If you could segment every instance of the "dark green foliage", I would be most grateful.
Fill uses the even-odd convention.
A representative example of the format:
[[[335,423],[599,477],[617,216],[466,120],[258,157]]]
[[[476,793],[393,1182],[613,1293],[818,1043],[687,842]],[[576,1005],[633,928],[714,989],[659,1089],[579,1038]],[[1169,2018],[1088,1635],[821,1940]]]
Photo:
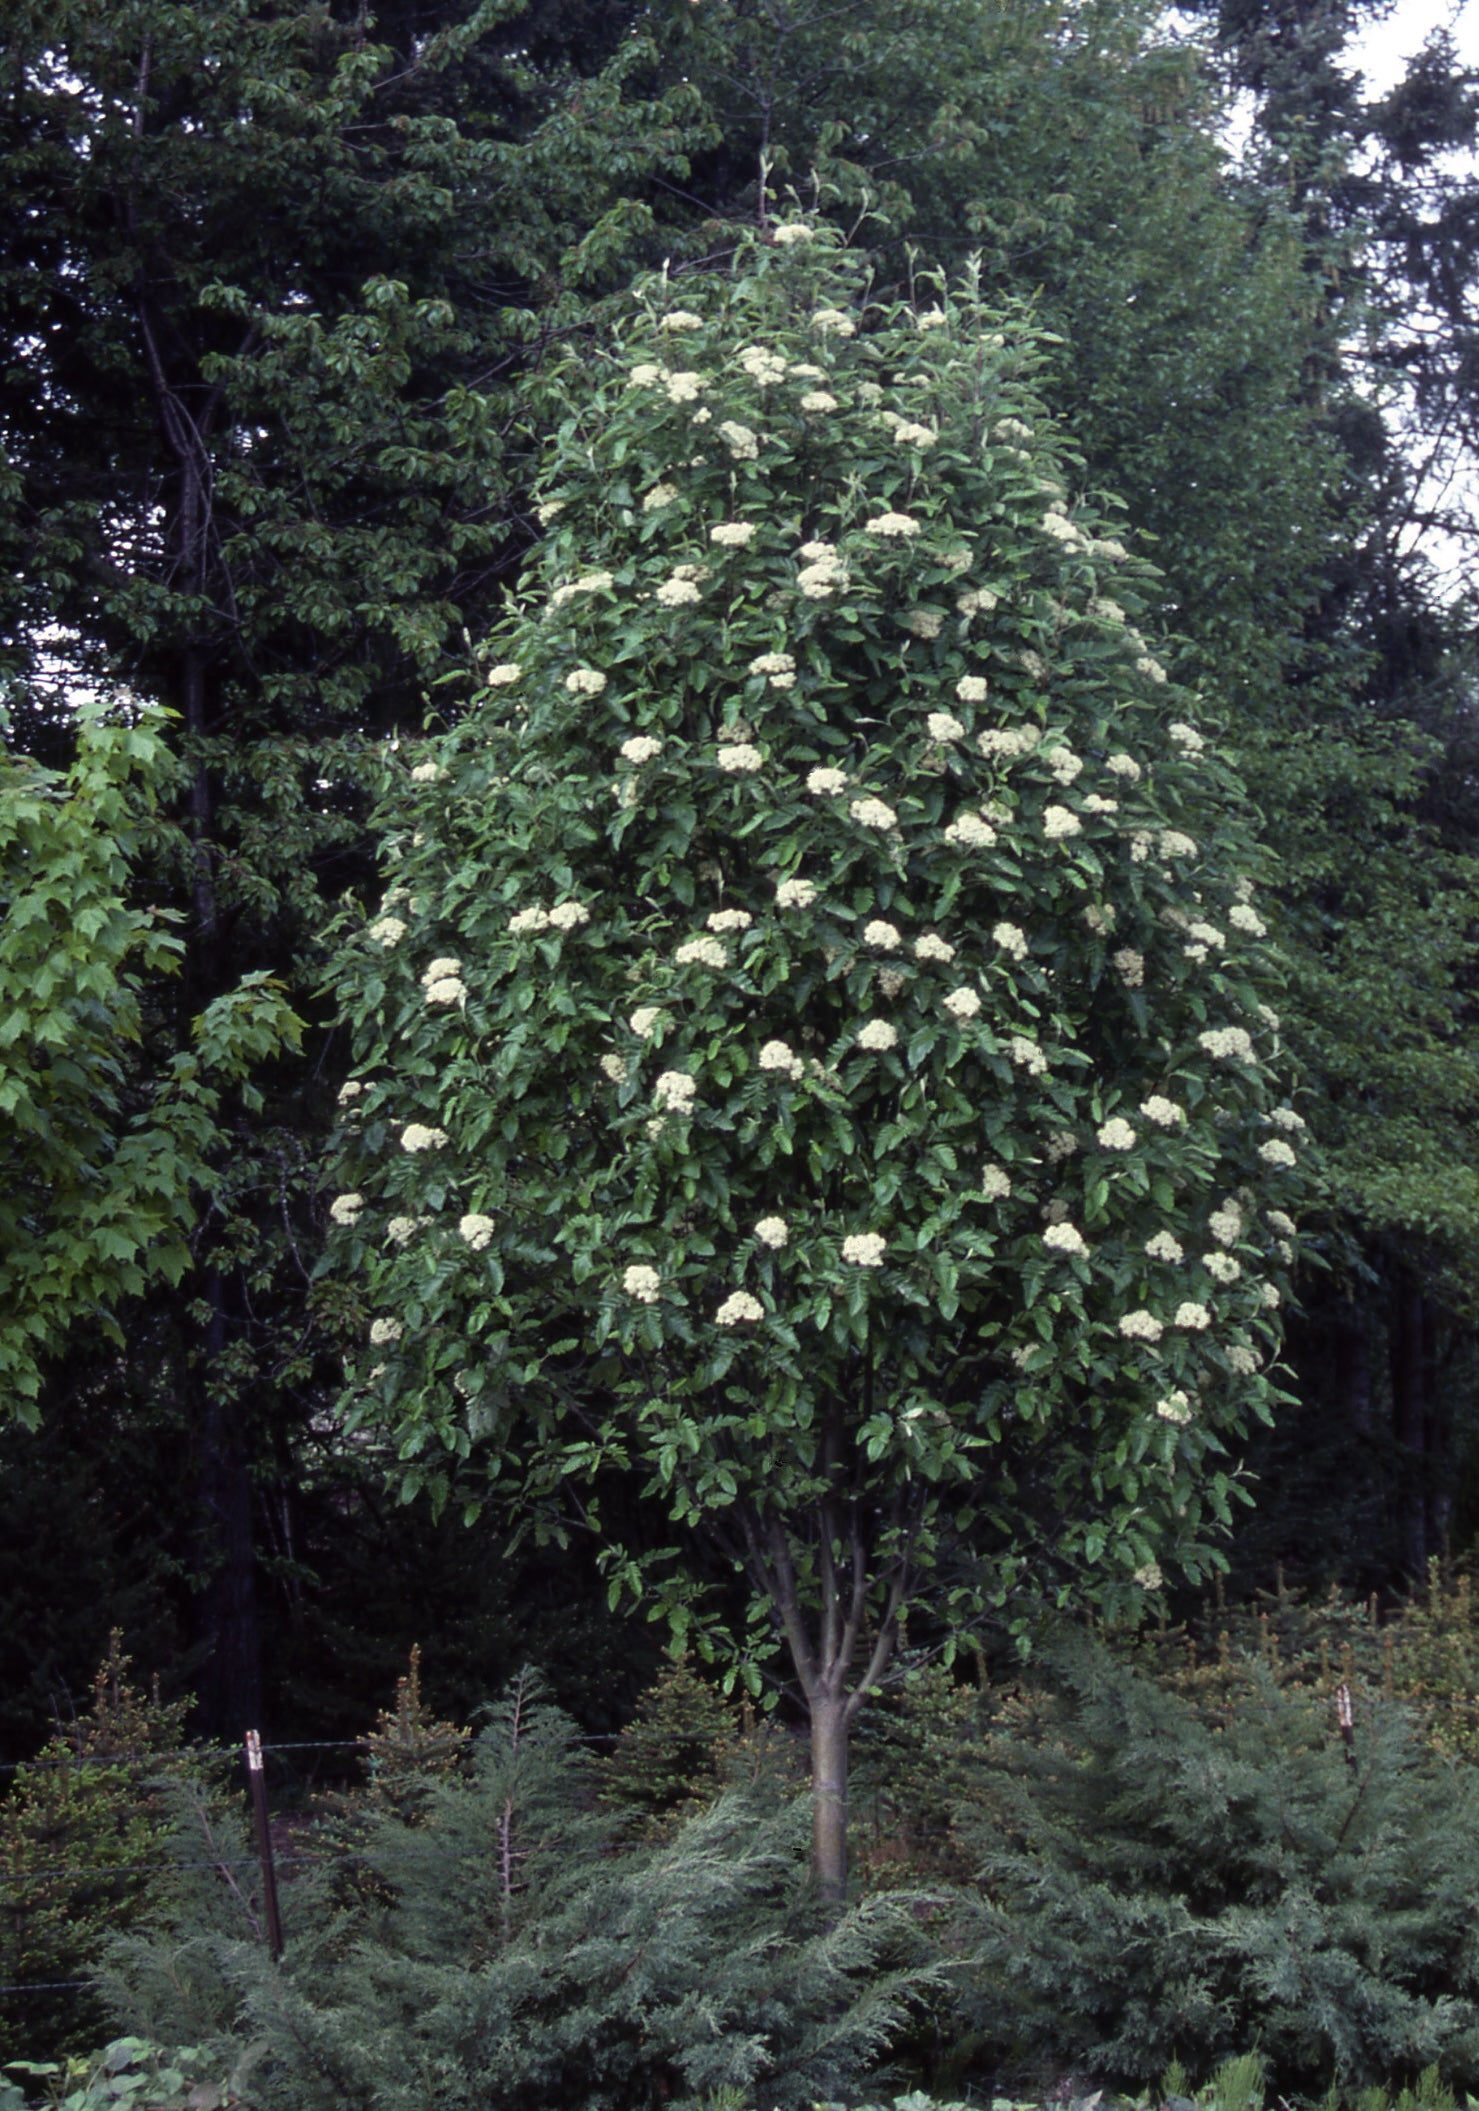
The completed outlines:
[[[1356,1695],[1359,1771],[1351,1770],[1332,1715],[1257,1666],[1230,1703],[1210,1713],[1083,1643],[1057,1651],[1053,1687],[1004,1709],[960,1833],[977,1858],[981,1898],[970,1921],[980,2026],[1005,2055],[1143,2085],[1177,2058],[1196,2076],[1252,2043],[1263,2053],[1272,2086],[1289,2093],[1348,2092],[1439,2063],[1448,2079],[1468,2087],[1479,2075],[1479,1978],[1469,1934],[1470,1903],[1479,1880],[1479,1788],[1470,1774],[1433,1761],[1416,1746],[1401,1709],[1365,1691]]]
[[[611,1753],[596,1768],[603,1801],[616,1811],[636,1837],[654,1840],[670,1836],[682,1820],[719,1791],[724,1751],[736,1730],[735,1712],[693,1667],[685,1651],[677,1649],[639,1700],[634,1718],[622,1730]]]
[[[643,2111],[656,2102],[693,2106],[727,2088],[741,2104],[751,2084],[784,2111],[853,2090],[934,1983],[906,1912],[886,1902],[863,1903],[837,1919],[816,1918],[807,1883],[804,1811],[730,1791],[658,1848],[615,1849],[612,1821],[592,1809],[590,1772],[571,1727],[526,1675],[494,1707],[472,1750],[470,1778],[443,1781],[415,1827],[387,1815],[374,1823],[362,1853],[377,1882],[350,1895],[325,1874],[304,1874],[283,1892],[288,1950],[274,1970],[255,1937],[246,1900],[195,1868],[201,1836],[181,1832],[179,1889],[155,1933],[115,1944],[108,1990],[118,2015],[160,2042],[261,2044],[250,2100],[263,2111],[522,2111],[531,2103],[593,2111]]]
[[[56,1733],[33,1762],[19,1769],[0,1805],[0,1983],[39,1990],[0,1995],[0,2044],[8,2057],[88,2043],[99,2035],[97,2007],[59,1983],[80,1979],[95,1962],[106,1937],[145,1918],[158,1905],[169,1827],[166,1798],[157,1778],[162,1769],[190,1769],[189,1755],[182,1749],[185,1702],[162,1703],[157,1685],[148,1693],[129,1682],[130,1663],[116,1631],[94,1679],[87,1711]]]

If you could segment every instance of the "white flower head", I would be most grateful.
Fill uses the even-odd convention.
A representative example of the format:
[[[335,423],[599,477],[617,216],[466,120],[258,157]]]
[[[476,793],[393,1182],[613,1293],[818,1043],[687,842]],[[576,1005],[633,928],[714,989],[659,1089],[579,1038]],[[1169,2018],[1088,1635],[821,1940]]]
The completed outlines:
[[[955,692],[960,701],[968,703],[980,703],[986,700],[988,692],[988,684],[985,677],[974,675],[967,675],[959,679],[955,686]]]
[[[807,565],[798,572],[797,587],[804,598],[815,600],[825,599],[846,586],[848,579],[846,569],[833,554]]]
[[[660,1294],[661,1282],[658,1272],[648,1264],[634,1264],[626,1268],[623,1277],[623,1288],[626,1294],[634,1300],[646,1304],[657,1303]]]
[[[654,1089],[654,1101],[661,1108],[681,1112],[690,1111],[696,1094],[696,1081],[687,1073],[676,1071],[665,1071],[658,1076]]]
[[[782,909],[810,907],[817,898],[818,890],[815,883],[798,875],[781,881],[776,890],[776,905]]]
[[[1267,925],[1257,911],[1245,903],[1237,903],[1229,909],[1228,920],[1233,928],[1258,940],[1267,936]]]
[[[400,1139],[401,1149],[413,1154],[444,1148],[449,1140],[447,1134],[443,1129],[418,1123],[410,1123],[405,1126]]]
[[[507,927],[509,932],[516,936],[543,931],[549,927],[550,920],[548,912],[541,907],[531,906],[515,913],[509,920]]]
[[[873,949],[888,952],[897,951],[902,941],[898,927],[883,919],[872,919],[866,925],[863,932],[863,943]]]
[[[444,1007],[456,1006],[465,1007],[468,994],[466,986],[458,975],[446,975],[429,980],[423,979],[425,1001],[429,1006]]]
[[[1201,1256],[1201,1266],[1216,1282],[1227,1285],[1239,1280],[1242,1274],[1242,1266],[1236,1257],[1218,1248]]]
[[[1238,1376],[1255,1376],[1260,1368],[1257,1356],[1247,1345],[1235,1344],[1227,1350],[1228,1365]]]
[[[1134,948],[1125,947],[1117,950],[1112,956],[1112,963],[1126,988],[1140,988],[1144,985],[1145,963],[1144,955]]]
[[[719,1307],[715,1314],[715,1323],[723,1328],[738,1324],[755,1322],[763,1318],[763,1308],[759,1300],[750,1293],[740,1290],[730,1294]]]
[[[741,741],[722,744],[716,750],[716,761],[720,770],[730,775],[746,775],[755,774],[763,768],[764,758],[760,749],[751,743]]]
[[[1009,1039],[1008,1052],[1010,1062],[1027,1071],[1029,1075],[1044,1075],[1049,1069],[1048,1058],[1039,1045],[1026,1036],[1018,1035]]]
[[[1122,1314],[1118,1322],[1118,1331],[1125,1338],[1156,1342],[1160,1339],[1164,1331],[1164,1324],[1147,1310],[1139,1309]]]
[[[1243,1213],[1236,1201],[1228,1198],[1220,1207],[1209,1214],[1208,1226],[1213,1238],[1222,1246],[1236,1245],[1242,1236],[1244,1225]]]
[[[974,988],[960,987],[949,993],[943,1000],[943,1007],[958,1021],[962,1023],[978,1016],[982,1008],[982,1000]]]
[[[920,523],[912,516],[891,509],[864,522],[864,532],[874,536],[889,539],[910,539],[919,533]]]
[[[1043,1244],[1052,1250],[1076,1256],[1086,1256],[1090,1250],[1078,1229],[1071,1222],[1061,1221],[1048,1225],[1042,1234]]]
[[[836,410],[839,406],[839,399],[829,391],[819,389],[806,391],[800,399],[800,406],[803,411],[813,414],[825,414]]]
[[[867,1268],[881,1268],[888,1241],[884,1236],[877,1233],[862,1233],[847,1235],[842,1242],[841,1255],[845,1262]]]
[[[367,1087],[359,1080],[348,1080],[340,1088],[336,1096],[338,1104],[347,1104],[364,1093]]]
[[[761,1071],[782,1074],[798,1081],[804,1074],[804,1064],[787,1043],[777,1038],[764,1043],[759,1053],[758,1067]]]
[[[1179,1304],[1172,1321],[1173,1326],[1188,1331],[1204,1331],[1211,1325],[1211,1316],[1207,1307],[1200,1302],[1188,1300]]]
[[[676,965],[699,965],[722,970],[728,963],[727,953],[718,938],[711,936],[699,936],[683,942],[675,949],[674,958]]]
[[[997,842],[997,832],[994,826],[980,814],[966,810],[958,816],[944,829],[944,842],[970,849],[991,847]]]
[[[1012,1195],[1012,1180],[1006,1169],[997,1164],[986,1164],[981,1170],[980,1191],[987,1200],[1005,1200]]]
[[[1189,1397],[1184,1390],[1176,1389],[1157,1402],[1155,1411],[1158,1417],[1176,1426],[1183,1426],[1191,1422],[1194,1412]]]
[[[931,740],[943,744],[962,739],[966,730],[962,722],[952,714],[941,712],[930,712],[926,719],[926,728]]]
[[[785,360],[763,346],[748,346],[737,355],[736,364],[759,385],[763,387],[775,385],[786,377],[786,365]]]
[[[1166,671],[1152,656],[1144,655],[1136,659],[1135,663],[1136,671],[1147,677],[1151,682],[1158,685],[1166,683],[1167,677]]]
[[[351,1226],[357,1222],[364,1208],[364,1196],[354,1191],[337,1196],[330,1206],[329,1214],[332,1221],[336,1224],[347,1227]]]
[[[1179,1263],[1184,1257],[1184,1251],[1180,1242],[1170,1231],[1162,1229],[1145,1242],[1143,1250],[1148,1257],[1172,1264]]]
[[[383,1346],[391,1344],[401,1339],[403,1332],[402,1323],[396,1319],[382,1317],[374,1320],[371,1325],[369,1337],[372,1346]]]
[[[662,510],[677,500],[680,494],[677,488],[670,484],[660,482],[649,490],[642,499],[642,511],[647,512]]]
[[[861,826],[880,831],[892,829],[897,824],[897,815],[894,809],[881,800],[874,797],[863,797],[852,800],[850,807],[851,818]]]
[[[1043,816],[1044,835],[1049,840],[1061,840],[1081,833],[1082,824],[1078,815],[1072,810],[1060,805],[1049,805],[1044,809]]]
[[[1255,1059],[1252,1041],[1246,1030],[1240,1027],[1223,1027],[1202,1032],[1197,1037],[1198,1045],[1217,1060],[1250,1062]]]
[[[598,670],[589,668],[576,668],[566,676],[564,686],[572,695],[591,697],[599,696],[607,686],[607,676]]]
[[[937,934],[925,933],[915,941],[914,950],[916,958],[922,961],[934,961],[947,965],[954,960],[956,949]]]
[[[897,1030],[889,1021],[874,1018],[866,1023],[857,1036],[857,1044],[860,1048],[874,1052],[890,1051],[897,1046],[899,1037]]]
[[[1019,961],[1028,958],[1029,946],[1025,932],[1013,923],[1003,921],[996,924],[991,933],[992,940],[1002,951]]]
[[[1161,831],[1160,840],[1161,854],[1167,858],[1186,858],[1198,856],[1198,847],[1194,839],[1182,832],[1170,829]]]
[[[838,795],[847,789],[847,776],[842,770],[826,766],[818,766],[811,770],[806,781],[806,790],[814,796]]]
[[[762,1244],[774,1250],[784,1249],[789,1241],[789,1228],[786,1218],[772,1215],[759,1219],[754,1228],[754,1236]]]
[[[388,1222],[386,1228],[386,1237],[393,1244],[403,1247],[408,1243],[424,1220],[403,1216],[394,1216]]]
[[[489,669],[485,678],[488,686],[494,688],[509,686],[521,679],[523,669],[516,663],[501,663]]]
[[[1167,728],[1170,739],[1188,755],[1200,755],[1205,751],[1207,743],[1201,733],[1185,722],[1174,722]]]
[[[1012,758],[1030,753],[1039,743],[1039,734],[1035,727],[1022,726],[1010,728],[992,728],[981,731],[976,740],[981,754],[989,759],[997,756]]]
[[[1138,782],[1143,774],[1140,763],[1128,753],[1118,752],[1112,754],[1107,758],[1105,766],[1110,773],[1131,783]]]
[[[811,319],[813,328],[820,333],[849,338],[855,334],[855,324],[852,318],[843,311],[833,308],[823,308],[815,311]]]
[[[1158,1563],[1151,1560],[1137,1568],[1133,1573],[1133,1580],[1146,1592],[1158,1591],[1163,1587],[1164,1579],[1163,1573]]]
[[[741,908],[711,911],[706,920],[707,928],[716,932],[741,931],[750,927],[753,921],[751,913]]]
[[[674,608],[697,604],[702,597],[700,588],[690,579],[671,578],[656,589],[654,597],[657,603],[663,607]]]
[[[771,239],[774,246],[785,247],[809,242],[814,239],[814,229],[800,221],[792,221],[776,226],[772,232]]]
[[[392,916],[385,916],[370,925],[367,934],[372,940],[388,950],[397,945],[406,934],[407,926],[402,919]]]
[[[634,1011],[628,1021],[630,1031],[639,1039],[651,1038],[660,1019],[660,1009],[655,1006],[643,1006]]]
[[[681,309],[674,309],[669,311],[660,318],[659,328],[665,332],[685,332],[701,329],[703,325],[700,315]]]
[[[1074,783],[1084,768],[1083,759],[1066,746],[1059,746],[1051,751],[1047,757],[1049,769],[1056,780],[1065,787]]]
[[[1127,1152],[1135,1148],[1137,1140],[1136,1133],[1130,1123],[1117,1115],[1108,1119],[1096,1132],[1099,1144],[1104,1149],[1117,1152]]]
[[[1292,1240],[1297,1237],[1297,1227],[1292,1219],[1283,1211],[1272,1209],[1266,1212],[1267,1223],[1274,1232]]]
[[[759,442],[757,434],[750,428],[737,421],[725,420],[718,426],[718,431],[735,460],[754,460],[758,458]]]
[[[460,1216],[458,1228],[460,1236],[473,1251],[481,1251],[490,1244],[495,1228],[493,1217],[477,1212],[470,1212]]]
[[[1162,1095],[1153,1094],[1140,1104],[1140,1113],[1157,1128],[1174,1129],[1188,1121],[1186,1111],[1181,1105]]]
[[[1296,1154],[1288,1144],[1281,1139],[1275,1137],[1258,1146],[1258,1155],[1266,1164],[1278,1168],[1290,1168],[1297,1164]]]
[[[727,548],[744,548],[750,543],[756,532],[755,524],[747,522],[726,522],[710,527],[709,538],[712,543]]]
[[[945,618],[942,610],[926,607],[919,607],[909,611],[904,619],[905,627],[914,635],[931,642],[938,638],[943,627]]]
[[[600,1069],[609,1081],[619,1085],[627,1081],[629,1074],[629,1066],[624,1058],[614,1053],[607,1053],[600,1058]]]
[[[563,931],[570,931],[582,926],[590,921],[590,909],[580,901],[570,900],[557,905],[548,912],[548,922],[551,928]]]
[[[444,780],[450,775],[445,767],[434,762],[428,761],[416,765],[410,772],[411,782],[435,782]]]
[[[1269,1111],[1268,1119],[1271,1124],[1290,1132],[1303,1131],[1307,1126],[1303,1117],[1293,1108],[1286,1106],[1280,1106]]]
[[[637,735],[629,738],[620,745],[619,754],[626,761],[634,766],[639,766],[655,758],[661,751],[663,743],[659,738],[649,735]]]
[[[748,672],[765,676],[773,681],[777,676],[795,676],[795,659],[788,651],[762,653],[748,663]]]

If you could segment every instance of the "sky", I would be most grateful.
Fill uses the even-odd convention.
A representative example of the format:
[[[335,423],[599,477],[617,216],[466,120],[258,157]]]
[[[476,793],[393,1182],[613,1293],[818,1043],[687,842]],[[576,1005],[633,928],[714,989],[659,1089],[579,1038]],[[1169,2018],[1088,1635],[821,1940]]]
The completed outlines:
[[[1461,58],[1469,65],[1479,66],[1479,0],[1413,0],[1397,0],[1386,20],[1371,27],[1355,48],[1356,61],[1371,92],[1382,93],[1389,89],[1400,75],[1404,61],[1416,53],[1432,29],[1447,26],[1454,30]]]

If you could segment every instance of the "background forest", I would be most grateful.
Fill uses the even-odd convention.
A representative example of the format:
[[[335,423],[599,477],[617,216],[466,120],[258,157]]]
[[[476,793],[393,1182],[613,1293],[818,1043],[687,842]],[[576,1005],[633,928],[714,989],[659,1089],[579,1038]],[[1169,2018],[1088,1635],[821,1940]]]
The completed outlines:
[[[467,706],[479,649],[542,545],[532,488],[554,414],[548,368],[607,328],[640,273],[714,270],[789,192],[847,230],[885,296],[979,257],[983,298],[1026,306],[1054,351],[1037,385],[1157,574],[1145,623],[1173,643],[1172,677],[1214,686],[1277,873],[1261,898],[1288,966],[1283,1028],[1320,1158],[1286,1333],[1287,1401],[1236,1463],[1250,1499],[1227,1545],[1229,1605],[1287,1580],[1395,1601],[1479,1535],[1479,1086],[1469,964],[1479,880],[1472,696],[1475,200],[1476,85],[1438,34],[1387,96],[1371,98],[1347,56],[1368,10],[1336,0],[1229,0],[1176,15],[1119,0],[857,0],[350,6],[127,0],[12,0],[3,48],[0,670],[3,692],[0,1308],[0,1761],[28,1761],[84,1698],[113,1629],[200,1736],[353,1743],[421,1643],[427,1718],[461,1725],[532,1662],[546,1682],[548,1752],[621,1731],[660,1669],[659,1631],[611,1610],[590,1543],[535,1544],[497,1506],[402,1504],[391,1450],[345,1435],[342,1362],[363,1315],[321,1262],[332,1190],[323,1167],[351,1054],[328,977],[339,917],[378,900],[374,756]],[[1055,2050],[1145,2083],[1193,2041],[1201,2070],[1246,2045],[1225,1987],[1208,2001],[1232,2027]],[[717,1716],[702,1740],[713,1781],[758,1768],[778,1827],[781,1791]],[[1450,2043],[1416,2029],[1351,2073],[1413,2076]],[[1062,1994],[1047,1965],[1021,1998],[1016,2053]],[[494,1757],[447,1773],[438,1794],[498,1797]],[[1102,1676],[1064,1667],[1055,1707],[1104,1706]],[[961,1792],[982,1825],[1007,1792],[980,1767]],[[1130,1733],[1074,1722],[1112,1774]],[[864,1929],[859,1953],[902,1975],[923,1967]],[[605,1507],[640,1537],[637,1485],[616,1483]],[[350,1770],[330,1752],[304,1756],[300,1788]],[[1344,1633],[1308,1657],[1316,1684],[1355,1642]],[[920,1701],[899,1734],[922,1781]],[[904,1852],[912,1881],[957,1850]],[[412,1824],[415,1814],[356,1811],[346,1825]],[[1432,1665],[1387,1688],[1422,1702]],[[586,1824],[590,1789],[550,1788]],[[1295,2045],[1281,2074],[1325,2072]],[[191,2032],[155,2007],[148,2030]]]

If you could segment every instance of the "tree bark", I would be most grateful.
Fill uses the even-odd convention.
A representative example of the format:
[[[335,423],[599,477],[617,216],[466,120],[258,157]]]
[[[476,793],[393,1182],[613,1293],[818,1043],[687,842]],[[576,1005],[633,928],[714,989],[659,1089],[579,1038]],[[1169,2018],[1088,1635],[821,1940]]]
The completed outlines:
[[[811,1747],[813,1872],[820,1894],[828,1903],[839,1904],[845,1899],[847,1879],[848,1755],[848,1716],[845,1696],[817,1693],[810,1701],[810,1739]]]

